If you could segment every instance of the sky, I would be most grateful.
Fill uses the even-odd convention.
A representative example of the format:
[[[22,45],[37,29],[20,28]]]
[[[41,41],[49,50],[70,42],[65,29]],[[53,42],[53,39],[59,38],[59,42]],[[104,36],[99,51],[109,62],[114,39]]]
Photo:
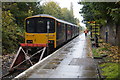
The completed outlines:
[[[82,18],[81,14],[79,14],[80,9],[83,7],[82,5],[78,4],[79,0],[43,0],[44,2],[47,1],[53,1],[58,3],[61,8],[66,8],[70,9],[71,1],[73,4],[73,9],[75,18],[78,18],[80,22],[80,25],[84,27],[85,27],[85,24],[82,23],[83,17]]]

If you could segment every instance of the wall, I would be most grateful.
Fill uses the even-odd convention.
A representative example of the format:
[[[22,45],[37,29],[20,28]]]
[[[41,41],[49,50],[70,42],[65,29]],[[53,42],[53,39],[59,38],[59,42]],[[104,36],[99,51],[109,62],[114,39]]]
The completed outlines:
[[[120,26],[117,26],[119,25],[108,23],[110,24],[105,25],[107,26],[102,26],[100,29],[100,34],[101,38],[105,40],[106,42],[106,32],[108,32],[108,43],[111,43],[113,45],[118,45],[119,43],[120,38],[119,40],[118,38],[120,35],[120,29],[119,31],[120,27]]]

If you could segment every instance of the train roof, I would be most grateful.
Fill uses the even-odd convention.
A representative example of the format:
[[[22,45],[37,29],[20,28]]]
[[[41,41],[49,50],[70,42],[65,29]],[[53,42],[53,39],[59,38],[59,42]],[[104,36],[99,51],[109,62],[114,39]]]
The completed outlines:
[[[56,18],[56,17],[46,14],[37,14],[39,15],[35,15],[28,18],[35,17],[49,17],[53,18],[58,21],[63,23],[67,24],[78,27],[78,26],[69,22],[62,20]]]

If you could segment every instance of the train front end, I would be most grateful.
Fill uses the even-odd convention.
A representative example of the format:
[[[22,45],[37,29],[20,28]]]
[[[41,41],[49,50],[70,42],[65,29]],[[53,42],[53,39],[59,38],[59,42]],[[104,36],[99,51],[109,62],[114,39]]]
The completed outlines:
[[[35,17],[37,16],[33,17],[30,17],[26,18],[25,22],[26,24],[26,28],[25,39],[25,43],[28,44],[32,44],[33,46],[41,44],[48,44],[49,48],[56,48],[56,39],[55,24],[55,19],[50,17],[42,16],[43,17],[39,16]]]
[[[24,64],[28,65],[28,67],[32,65],[33,65],[39,61],[43,58],[49,55],[50,53],[51,55],[51,50],[55,48],[56,46],[56,39],[55,24],[55,19],[50,17],[48,17],[42,16],[44,17],[38,16],[31,16],[33,17],[29,17],[25,19],[25,27],[26,25],[25,30],[26,30],[25,35],[25,43],[21,43],[16,55],[10,67],[10,70],[11,72],[15,70],[13,69],[18,69],[19,71],[19,66],[22,65],[24,66]]]

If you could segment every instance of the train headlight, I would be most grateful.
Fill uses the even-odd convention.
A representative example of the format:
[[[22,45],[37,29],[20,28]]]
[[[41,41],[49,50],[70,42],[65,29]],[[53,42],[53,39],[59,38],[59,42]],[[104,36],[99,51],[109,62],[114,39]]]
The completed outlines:
[[[33,40],[27,40],[27,43],[33,43]]]

